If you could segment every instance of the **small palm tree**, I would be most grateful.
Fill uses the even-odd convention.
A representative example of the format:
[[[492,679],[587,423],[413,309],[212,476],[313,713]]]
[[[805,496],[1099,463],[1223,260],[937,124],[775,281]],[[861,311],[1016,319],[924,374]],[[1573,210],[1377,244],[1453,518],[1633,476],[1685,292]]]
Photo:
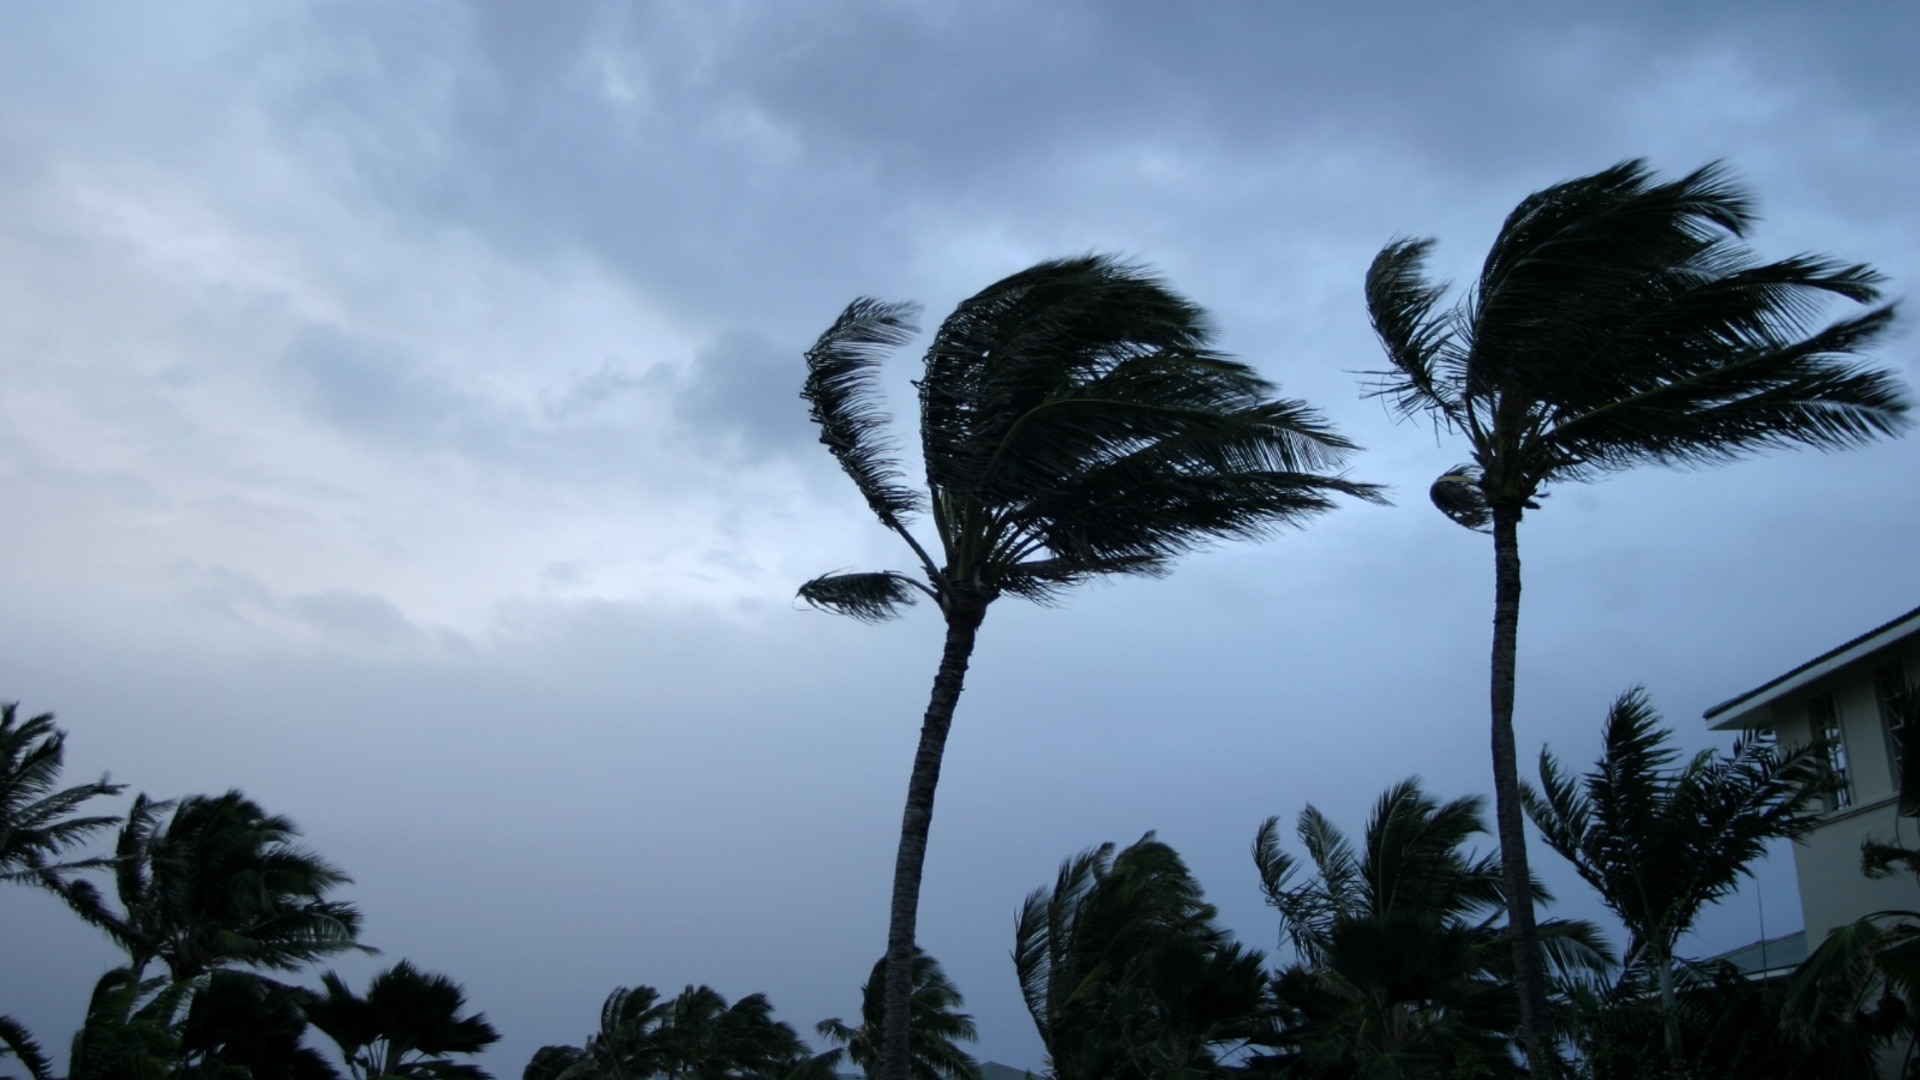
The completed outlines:
[[[355,994],[335,973],[323,976],[324,996],[309,994],[302,1008],[308,1020],[337,1045],[354,1080],[413,1075],[484,1080],[489,1076],[476,1065],[451,1061],[450,1055],[475,1055],[500,1038],[483,1014],[460,1015],[466,1006],[464,989],[444,975],[425,973],[404,960],[374,977],[364,998]]]
[[[1545,1075],[1545,973],[1524,885],[1528,873],[1512,718],[1520,593],[1519,522],[1550,483],[1588,480],[1643,464],[1709,465],[1775,446],[1853,447],[1902,429],[1907,404],[1897,377],[1853,362],[1888,328],[1894,312],[1884,306],[1816,328],[1826,297],[1873,303],[1881,279],[1871,268],[1803,255],[1761,265],[1741,240],[1753,217],[1750,201],[1714,164],[1672,182],[1658,183],[1640,161],[1632,161],[1531,194],[1509,215],[1491,249],[1474,289],[1457,307],[1441,307],[1447,290],[1423,275],[1431,240],[1396,240],[1379,253],[1368,271],[1366,290],[1371,319],[1391,364],[1376,388],[1402,415],[1424,415],[1465,437],[1472,460],[1442,475],[1431,490],[1435,504],[1454,521],[1493,533],[1496,579],[1490,698],[1497,829],[1512,905],[1511,928],[1523,1022],[1535,1074]]]
[[[97,858],[62,862],[61,857],[98,832],[111,827],[118,819],[111,816],[75,817],[76,812],[92,798],[119,794],[124,787],[109,783],[105,776],[96,782],[58,790],[57,786],[64,761],[65,734],[54,726],[52,714],[40,714],[20,723],[16,703],[0,703],[0,881],[44,882],[44,875],[58,875],[60,871],[103,865],[106,860]]]
[[[1127,1080],[1211,1074],[1220,1061],[1266,1035],[1268,1014],[1263,954],[1240,946],[1216,922],[1217,914],[1176,852],[1150,834],[1118,853],[1110,842],[1064,862],[1053,888],[1037,890],[1026,899],[1017,923],[1014,958],[1023,996],[1048,1053],[1051,1075],[1060,1080]]]
[[[113,865],[117,912],[89,881],[52,883],[79,915],[106,931],[128,954],[136,983],[151,962],[162,961],[176,982],[216,969],[241,966],[291,971],[320,958],[347,950],[372,951],[355,941],[362,916],[352,904],[326,898],[327,892],[352,880],[317,855],[293,844],[299,832],[288,818],[267,813],[236,789],[219,796],[191,796],[173,804],[138,795],[119,831]]]
[[[750,994],[729,1006],[726,997],[706,986],[688,987],[672,1003],[658,1034],[666,1076],[677,1079],[683,1077],[699,1080],[781,1080],[806,1058],[805,1046],[791,1027],[772,1018],[773,1006],[763,993]]]
[[[1388,789],[1376,803],[1358,851],[1338,828],[1310,805],[1299,817],[1296,832],[1308,856],[1304,864],[1280,847],[1279,818],[1269,818],[1258,831],[1252,851],[1267,901],[1281,913],[1282,932],[1297,958],[1275,981],[1275,993],[1287,1017],[1279,1040],[1293,1074],[1339,1076],[1511,1075],[1514,1071],[1509,1046],[1519,1020],[1509,985],[1512,959],[1499,924],[1507,909],[1505,877],[1497,855],[1473,855],[1465,846],[1485,829],[1477,796],[1439,803],[1409,779]],[[1541,928],[1559,966],[1587,971],[1612,960],[1596,929],[1584,922],[1549,920]],[[1531,895],[1549,899],[1536,883]],[[1308,865],[1312,875],[1295,880]]]
[[[1628,930],[1627,970],[1650,970],[1658,984],[1670,1070],[1676,1078],[1686,1073],[1674,983],[1675,947],[1705,906],[1729,895],[1763,855],[1768,841],[1802,835],[1818,823],[1816,802],[1823,788],[1822,760],[1811,746],[1779,754],[1762,741],[1738,741],[1729,755],[1706,749],[1674,769],[1678,755],[1641,687],[1619,696],[1608,712],[1600,760],[1579,781],[1565,774],[1551,752],[1541,752],[1539,791],[1523,791],[1527,813],[1552,848],[1571,863]]]
[[[913,965],[913,990],[911,1001],[910,1050],[912,1080],[980,1080],[979,1064],[957,1044],[977,1041],[977,1031],[971,1016],[958,1011],[964,1000],[933,957],[916,948]],[[852,1028],[837,1018],[821,1021],[815,1029],[822,1037],[844,1049],[844,1053],[871,1080],[877,1080],[881,1067],[880,1047],[884,1007],[885,957],[876,962],[869,980],[861,986],[861,1025]],[[841,1051],[834,1050],[835,1064]]]
[[[1254,371],[1213,351],[1202,311],[1143,271],[1101,256],[1045,262],[1001,281],[963,302],[943,323],[927,352],[919,391],[927,492],[907,486],[885,436],[876,369],[886,354],[913,336],[911,305],[856,299],[808,352],[804,396],[826,444],[875,514],[912,551],[918,572],[832,573],[804,584],[798,595],[812,605],[867,620],[886,619],[920,594],[940,608],[947,634],[910,777],[894,876],[888,940],[884,1080],[908,1080],[909,998],[920,882],[941,759],[979,627],[992,601],[1009,594],[1043,602],[1082,581],[1111,574],[1162,574],[1181,553],[1209,540],[1247,536],[1327,511],[1338,493],[1374,498],[1374,489],[1331,473],[1352,447],[1302,402],[1274,400]],[[921,511],[931,515],[935,540],[925,544],[908,527]]]

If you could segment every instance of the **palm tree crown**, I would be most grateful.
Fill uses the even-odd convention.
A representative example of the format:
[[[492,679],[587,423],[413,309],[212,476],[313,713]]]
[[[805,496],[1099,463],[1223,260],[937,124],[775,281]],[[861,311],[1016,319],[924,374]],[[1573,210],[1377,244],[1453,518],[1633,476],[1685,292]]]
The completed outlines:
[[[957,1043],[977,1041],[977,1031],[972,1016],[959,1011],[963,997],[932,956],[916,948],[913,965],[910,1030],[911,1077],[915,1080],[980,1080],[978,1064]],[[884,1011],[885,957],[875,963],[871,978],[861,986],[861,1024],[854,1028],[835,1018],[821,1021],[815,1028],[822,1037],[844,1049],[845,1055],[871,1080],[879,1076],[881,1065],[881,1038]],[[830,1051],[836,1061],[842,1050]]]
[[[1635,687],[1614,701],[1605,726],[1602,755],[1593,769],[1577,780],[1565,774],[1551,753],[1541,752],[1540,790],[1523,792],[1527,812],[1552,849],[1570,862],[1626,927],[1631,937],[1625,963],[1630,974],[1652,973],[1660,992],[1670,1065],[1676,1076],[1684,1072],[1672,972],[1675,947],[1705,906],[1731,893],[1772,839],[1798,837],[1819,823],[1815,804],[1825,781],[1823,760],[1812,745],[1779,754],[1760,741],[1739,741],[1729,755],[1706,749],[1675,769],[1678,756],[1643,690]]]
[[[1105,574],[1164,574],[1175,556],[1209,540],[1248,536],[1328,510],[1336,494],[1376,497],[1375,489],[1333,472],[1351,447],[1302,402],[1276,400],[1252,369],[1212,351],[1204,313],[1150,275],[1108,258],[1091,256],[1043,263],[994,284],[960,304],[933,336],[919,390],[926,491],[908,486],[885,435],[878,383],[879,362],[913,334],[912,306],[861,298],[849,306],[810,350],[804,392],[825,443],[883,525],[909,545],[918,572],[831,573],[803,584],[798,595],[814,606],[869,620],[885,619],[922,593],[939,605],[948,630],[909,784],[890,909],[884,1054],[886,1080],[908,1080],[908,1014],[919,883],[941,758],[977,632],[989,604],[1004,593],[1044,602],[1077,582]],[[931,518],[935,540],[925,544],[908,527],[922,512]]]
[[[459,1015],[466,1006],[465,989],[446,976],[424,972],[404,960],[374,977],[364,998],[355,994],[335,972],[323,976],[324,995],[308,994],[303,1009],[307,1019],[334,1041],[355,1080],[404,1075],[428,1075],[453,1080],[461,1077],[483,1080],[489,1075],[475,1065],[448,1061],[449,1055],[474,1055],[499,1040],[499,1035],[483,1014]]]
[[[1894,309],[1888,304],[1818,327],[1822,294],[1872,304],[1882,278],[1871,268],[1804,254],[1761,265],[1741,239],[1754,219],[1750,199],[1714,164],[1669,183],[1657,183],[1641,161],[1630,162],[1532,194],[1509,215],[1469,296],[1455,308],[1440,307],[1448,288],[1426,281],[1422,268],[1432,240],[1397,240],[1377,256],[1367,276],[1368,310],[1394,369],[1383,373],[1377,391],[1405,415],[1426,414],[1467,437],[1473,462],[1442,477],[1435,500],[1450,517],[1476,528],[1490,525],[1495,505],[1520,510],[1550,481],[1584,480],[1645,463],[1711,465],[1760,449],[1798,445],[1845,449],[1900,430],[1907,405],[1897,377],[1852,362],[1890,325]]]
[[[104,776],[97,782],[61,789],[56,788],[64,761],[65,733],[54,726],[52,714],[41,714],[19,723],[16,703],[0,703],[0,880],[37,880],[41,875],[102,864],[100,859],[60,863],[60,857],[94,834],[118,821],[112,816],[75,817],[76,810],[96,796],[119,794],[123,786],[110,784]]]
[[[1805,255],[1762,264],[1745,247],[1742,234],[1754,220],[1749,199],[1713,164],[1672,182],[1658,182],[1638,160],[1529,195],[1506,219],[1472,291],[1456,306],[1442,307],[1448,289],[1423,275],[1430,240],[1396,240],[1378,254],[1367,273],[1366,294],[1372,322],[1391,364],[1374,389],[1403,415],[1423,414],[1465,438],[1472,459],[1440,476],[1431,489],[1436,507],[1459,524],[1493,532],[1496,576],[1490,694],[1496,826],[1512,904],[1510,923],[1525,1038],[1535,1075],[1546,1073],[1545,974],[1525,885],[1528,873],[1512,718],[1520,590],[1518,523],[1549,482],[1585,480],[1643,463],[1710,464],[1775,446],[1851,447],[1902,429],[1907,404],[1897,378],[1854,361],[1889,326],[1894,311],[1886,305],[1821,326],[1817,322],[1829,297],[1874,303],[1880,278],[1871,268]]]
[[[152,960],[164,961],[173,980],[183,980],[218,968],[239,966],[289,970],[342,951],[366,949],[355,942],[362,915],[352,904],[325,895],[351,879],[316,854],[295,845],[298,830],[288,818],[267,813],[236,789],[219,796],[190,796],[176,803],[138,796],[119,832],[113,864],[115,889],[122,911],[113,911],[89,881],[61,884],[61,894],[79,915],[105,930],[129,955],[136,980]]]
[[[1205,540],[1249,535],[1332,508],[1333,494],[1373,496],[1374,488],[1327,474],[1353,448],[1302,402],[1270,400],[1269,386],[1248,368],[1213,351],[1203,312],[1144,272],[1100,256],[1044,263],[1005,279],[962,303],[936,332],[919,385],[927,493],[906,486],[886,440],[877,384],[878,363],[913,334],[913,306],[862,299],[849,306],[809,353],[804,393],[827,445],[880,519],[916,552],[925,581],[900,573],[826,575],[804,585],[800,595],[811,603],[860,618],[887,618],[918,589],[946,609],[984,603],[1004,592],[1042,600],[1077,582],[1106,573],[1164,573],[1171,559]],[[938,549],[926,548],[906,527],[921,511],[931,513]]]
[[[1047,1050],[1051,1075],[1061,1080],[1145,1080],[1149,1077],[1211,1075],[1220,1062],[1266,1034],[1267,1003],[1263,953],[1243,947],[1216,923],[1217,913],[1177,853],[1150,833],[1123,850],[1108,843],[1065,861],[1052,888],[1036,890],[1026,899],[1016,925],[1015,965],[1025,1002]]]

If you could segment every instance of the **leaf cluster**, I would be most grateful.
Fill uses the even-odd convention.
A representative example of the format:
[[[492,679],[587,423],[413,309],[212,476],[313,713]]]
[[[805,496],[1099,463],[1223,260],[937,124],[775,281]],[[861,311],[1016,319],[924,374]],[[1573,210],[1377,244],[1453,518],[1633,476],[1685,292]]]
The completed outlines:
[[[1517,515],[1546,482],[1584,480],[1645,463],[1705,466],[1775,446],[1853,447],[1902,429],[1908,404],[1897,377],[1856,359],[1892,324],[1892,304],[1821,323],[1829,298],[1876,304],[1882,279],[1872,268],[1807,254],[1762,264],[1743,241],[1754,218],[1750,200],[1717,163],[1662,183],[1638,160],[1550,187],[1521,201],[1503,225],[1473,286],[1458,304],[1445,305],[1449,288],[1425,276],[1432,240],[1396,240],[1379,253],[1366,276],[1366,304],[1392,368],[1376,374],[1374,392],[1402,415],[1425,415],[1468,438],[1476,474],[1452,470],[1480,491],[1479,501],[1459,490],[1435,491],[1442,510],[1469,527],[1483,527],[1496,504]]]
[[[1352,446],[1302,402],[1273,399],[1270,387],[1247,366],[1213,351],[1205,314],[1149,273],[1106,256],[1045,262],[996,283],[960,304],[937,330],[925,356],[919,399],[926,491],[909,488],[885,432],[877,374],[884,355],[912,334],[911,306],[861,298],[848,307],[808,353],[803,395],[827,445],[881,522],[911,546],[924,579],[896,572],[830,574],[806,583],[799,596],[815,606],[869,620],[889,617],[920,591],[947,609],[976,610],[1003,593],[1045,602],[1080,581],[1107,574],[1162,574],[1175,557],[1207,541],[1256,535],[1328,510],[1338,494],[1377,498],[1374,487],[1345,479],[1336,470]],[[937,542],[925,545],[908,527],[922,511],[930,515]]]

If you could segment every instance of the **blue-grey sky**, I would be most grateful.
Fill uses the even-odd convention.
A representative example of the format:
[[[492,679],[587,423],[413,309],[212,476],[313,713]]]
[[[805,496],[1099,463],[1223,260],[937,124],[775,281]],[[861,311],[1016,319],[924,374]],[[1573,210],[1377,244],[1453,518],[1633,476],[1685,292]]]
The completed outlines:
[[[987,283],[1043,258],[1101,250],[1146,262],[1215,315],[1222,343],[1365,446],[1352,475],[1393,486],[1395,507],[1352,506],[1268,542],[1201,553],[1166,579],[1090,586],[1056,609],[995,605],[955,724],[933,829],[920,928],[981,1021],[981,1057],[1032,1067],[1043,1059],[1007,959],[1016,906],[1076,850],[1156,829],[1182,853],[1245,941],[1275,945],[1246,850],[1261,819],[1316,804],[1354,832],[1382,788],[1413,773],[1444,797],[1485,791],[1491,547],[1432,511],[1425,486],[1462,453],[1423,424],[1395,424],[1355,374],[1381,365],[1359,294],[1368,259],[1395,236],[1434,235],[1439,272],[1469,279],[1507,210],[1536,188],[1640,155],[1668,175],[1723,158],[1759,198],[1762,255],[1818,251],[1879,266],[1897,296],[1920,284],[1920,9],[1909,3],[1644,3],[916,2],[184,2],[13,4],[0,13],[0,696],[62,718],[74,782],[102,772],[158,797],[242,787],[350,873],[378,958],[341,961],[352,982],[401,957],[457,978],[506,1035],[486,1066],[513,1077],[538,1045],[581,1040],[617,984],[765,993],[796,1028],[857,1013],[857,988],[881,948],[901,796],[940,636],[933,612],[874,628],[795,608],[793,588],[820,571],[903,563],[807,428],[799,354],[855,295],[923,301],[932,320]],[[1609,700],[1642,681],[1689,748],[1713,745],[1700,711],[1920,601],[1920,438],[1841,455],[1777,454],[1706,472],[1645,471],[1557,491],[1526,524],[1518,742],[1588,761]],[[62,1046],[112,950],[44,895],[0,890],[0,1008]],[[1689,943],[1703,955],[1798,924],[1784,857]],[[1569,915],[1602,912],[1545,851],[1535,857]],[[1915,378],[1915,337],[1902,330],[1878,358]],[[890,382],[903,413],[917,361],[907,349]]]

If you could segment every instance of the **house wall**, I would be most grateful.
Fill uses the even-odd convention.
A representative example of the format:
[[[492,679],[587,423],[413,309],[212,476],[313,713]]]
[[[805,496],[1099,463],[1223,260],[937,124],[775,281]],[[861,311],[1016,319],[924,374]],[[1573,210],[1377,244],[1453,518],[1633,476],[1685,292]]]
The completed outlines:
[[[1810,742],[1809,703],[1823,694],[1833,694],[1845,748],[1853,805],[1829,813],[1825,822],[1795,844],[1796,870],[1809,948],[1817,946],[1830,930],[1881,909],[1920,910],[1920,885],[1911,874],[1898,873],[1888,879],[1867,879],[1860,870],[1860,847],[1867,838],[1920,848],[1920,821],[1898,819],[1895,810],[1897,787],[1890,744],[1881,717],[1874,681],[1876,671],[1895,660],[1904,661],[1909,681],[1920,677],[1920,636],[1911,637],[1867,656],[1771,705],[1774,731],[1783,748]]]

